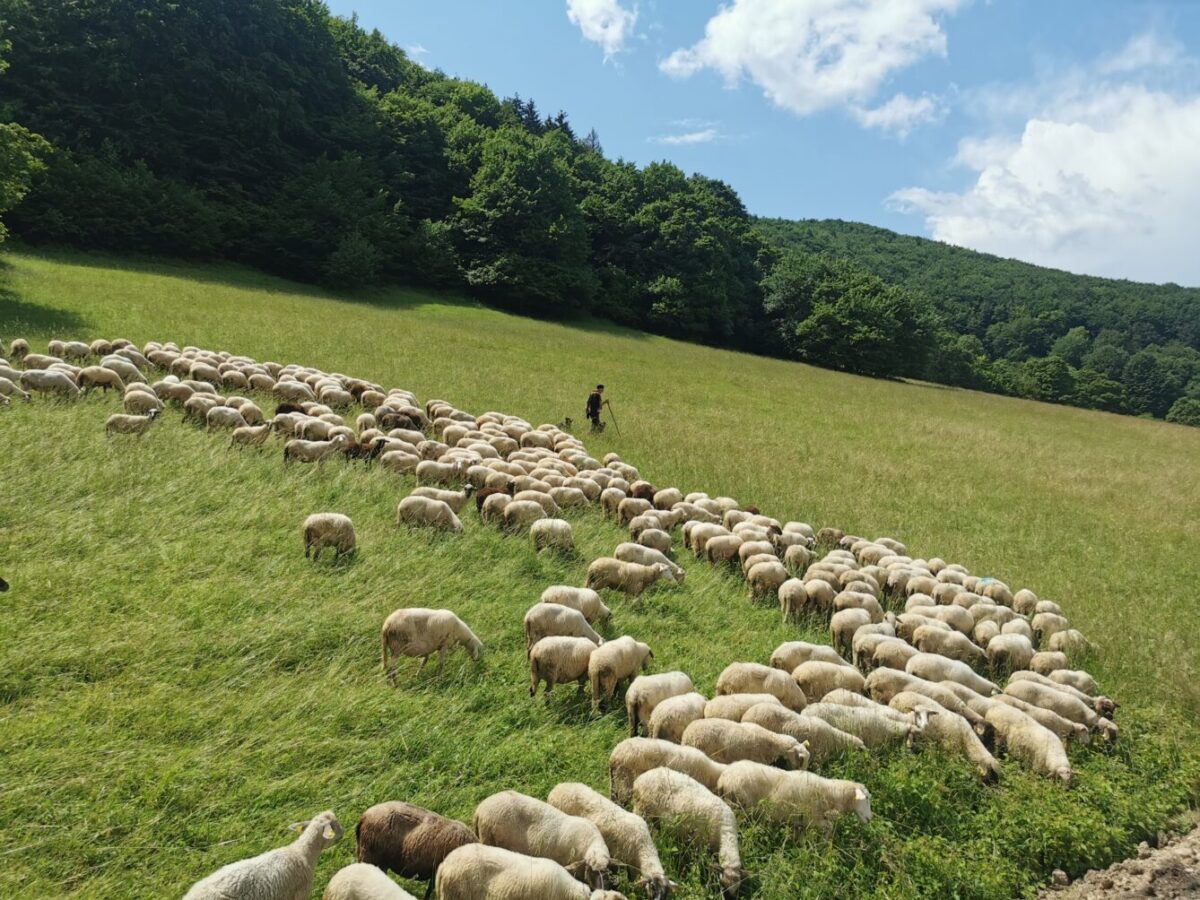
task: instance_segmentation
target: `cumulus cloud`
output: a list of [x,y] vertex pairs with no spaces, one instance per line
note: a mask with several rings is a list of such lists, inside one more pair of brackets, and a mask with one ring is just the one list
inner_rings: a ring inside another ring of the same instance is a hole
[[648,138],[652,142],[675,146],[684,145],[691,145],[712,142],[720,136],[718,130],[714,127],[709,127],[701,130],[670,135],[665,135]]
[[1112,82],[1097,75],[1110,61],[1100,61],[1089,78],[1067,77],[1056,100],[1052,90],[1040,89],[1041,107],[1029,111],[1019,133],[967,138],[960,142],[954,162],[972,173],[973,182],[959,192],[910,187],[895,193],[890,202],[900,209],[924,215],[932,236],[938,240],[1072,271],[1158,282],[1171,281],[1200,286],[1200,254],[1195,253],[1195,210],[1200,207],[1200,98],[1193,92],[1172,91],[1136,81]]
[[859,105],[869,100],[891,74],[928,56],[945,56],[947,43],[938,17],[955,12],[967,0],[733,0],[708,21],[703,38],[691,47],[678,49],[660,62],[660,69],[673,77],[685,78],[707,69],[718,71],[731,86],[746,77],[762,89],[770,101],[801,116],[843,104]]
[[567,12],[569,21],[580,29],[584,38],[601,46],[607,59],[618,53],[633,34],[638,15],[636,9],[625,9],[618,0],[567,0]]
[[892,134],[902,140],[918,125],[936,121],[942,117],[944,111],[937,99],[927,94],[914,99],[903,93],[898,93],[885,103],[873,109],[855,107],[852,111],[859,123],[865,127],[878,129]]
[[1153,32],[1147,32],[1134,36],[1122,50],[1102,60],[1099,65],[1100,71],[1106,73],[1125,73],[1159,67],[1169,67],[1183,60],[1183,48],[1178,42],[1161,36]]

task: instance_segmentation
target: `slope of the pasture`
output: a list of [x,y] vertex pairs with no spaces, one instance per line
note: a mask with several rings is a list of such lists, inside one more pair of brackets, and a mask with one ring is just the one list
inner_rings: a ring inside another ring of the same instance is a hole
[[[577,516],[578,558],[535,557],[526,542],[483,528],[470,511],[465,536],[444,539],[396,528],[393,509],[412,481],[339,463],[284,470],[277,442],[262,452],[227,452],[225,440],[183,425],[174,411],[143,440],[104,440],[101,421],[118,403],[96,394],[73,407],[40,401],[0,410],[5,450],[0,456],[0,573],[12,583],[0,622],[0,823],[0,896],[158,897],[175,895],[212,868],[288,840],[284,824],[331,806],[349,827],[370,803],[402,797],[466,819],[480,798],[506,787],[541,795],[563,779],[605,786],[607,753],[626,728],[620,709],[595,722],[569,688],[546,707],[528,700],[520,616],[547,583],[581,580],[588,559],[610,552],[622,533],[593,512]],[[767,899],[806,896],[1010,896],[1030,890],[1056,866],[1076,873],[1126,854],[1179,807],[1196,803],[1200,773],[1195,600],[1200,433],[1174,426],[949,390],[867,380],[606,329],[546,324],[409,292],[343,300],[232,268],[121,265],[105,259],[12,254],[0,298],[0,336],[166,339],[348,372],[476,410],[505,409],[540,422],[578,413],[590,383],[607,382],[624,432],[588,441],[596,455],[615,448],[658,483],[731,494],[778,516],[904,539],[917,553],[942,556],[1056,599],[1102,649],[1090,666],[1121,706],[1118,747],[1073,750],[1079,783],[1068,791],[1007,764],[999,787],[982,787],[964,763],[931,753],[843,761],[823,773],[864,780],[878,815],[869,826],[844,822],[832,845],[752,824],[744,830],[744,858],[756,875],[746,894]],[[687,560],[687,586],[615,603],[613,634],[632,633],[654,646],[657,669],[683,668],[706,693],[727,661],[761,659],[800,629],[780,626],[776,610],[750,605],[741,580]],[[405,671],[395,692],[384,686],[378,664],[378,623],[402,605],[448,606],[462,613],[489,646],[479,667],[455,655],[442,676]],[[303,514],[326,508],[350,513],[358,526],[361,554],[349,564],[311,566],[302,559],[298,530]],[[712,896],[717,874],[710,859],[665,845],[665,860],[690,897]],[[323,856],[317,886],[353,855],[350,839]]]

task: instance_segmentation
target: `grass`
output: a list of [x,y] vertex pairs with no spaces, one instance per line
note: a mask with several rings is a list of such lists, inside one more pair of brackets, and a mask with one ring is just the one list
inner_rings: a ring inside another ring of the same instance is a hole
[[[626,733],[623,710],[592,722],[585,702],[566,689],[548,706],[529,703],[520,617],[547,583],[580,582],[588,559],[609,553],[622,533],[593,512],[575,516],[578,557],[535,556],[527,542],[481,527],[470,511],[464,536],[443,538],[396,528],[393,513],[411,480],[338,463],[283,470],[278,450],[239,453],[170,413],[146,438],[105,441],[101,423],[118,401],[96,394],[73,406],[41,401],[0,410],[6,451],[0,455],[0,573],[12,583],[0,621],[0,897],[171,897],[217,866],[288,841],[283,825],[331,806],[349,828],[369,804],[403,798],[467,820],[479,799],[507,787],[542,796],[564,779],[605,787],[607,751]],[[106,257],[9,253],[0,296],[0,335],[41,343],[53,336],[171,340],[351,373],[476,411],[501,408],[540,422],[580,415],[588,387],[604,380],[623,427],[588,442],[595,455],[616,449],[657,483],[732,495],[778,516],[902,539],[919,554],[943,556],[1057,600],[1101,649],[1088,666],[1121,705],[1117,747],[1072,750],[1079,783],[1069,791],[1007,763],[1000,786],[983,787],[964,764],[934,753],[841,760],[823,773],[865,781],[878,815],[869,825],[843,821],[832,844],[746,822],[742,843],[754,897],[1010,897],[1030,893],[1057,866],[1073,874],[1115,860],[1200,798],[1200,644],[1195,637],[1200,430],[936,387],[883,382],[678,343],[600,325],[551,325],[409,290],[343,298],[233,268],[118,262]],[[615,605],[614,630],[650,642],[659,668],[687,670],[705,692],[728,661],[766,658],[777,643],[806,633],[747,601],[742,581],[686,560],[688,584]],[[441,676],[403,666],[398,690],[387,689],[378,666],[378,627],[387,613],[403,605],[449,606],[462,614],[489,646],[479,666],[455,654]],[[353,516],[362,549],[351,563],[312,565],[301,558],[302,515],[326,508]],[[687,899],[713,896],[718,875],[711,859],[663,840],[664,859]],[[350,838],[323,855],[316,885],[353,858]]]

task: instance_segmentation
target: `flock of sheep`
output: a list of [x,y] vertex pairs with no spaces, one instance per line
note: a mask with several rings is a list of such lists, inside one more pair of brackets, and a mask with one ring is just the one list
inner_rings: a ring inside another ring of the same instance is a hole
[[[125,340],[52,343],[44,356],[15,339],[10,350],[20,372],[0,357],[0,397],[29,399],[31,391],[73,398],[96,387],[121,393],[125,411],[107,418],[108,434],[145,434],[168,403],[181,407],[185,418],[230,433],[232,446],[262,445],[273,432],[284,439],[284,462],[313,463],[339,454],[414,475],[418,486],[397,506],[397,524],[459,532],[472,496],[481,523],[528,535],[535,549],[574,553],[573,529],[563,513],[599,508],[629,530],[630,540],[588,566],[584,586],[550,585],[523,618],[532,697],[574,680],[598,712],[624,685],[630,735],[610,753],[608,798],[581,783],[560,784],[543,800],[506,790],[479,803],[471,827],[408,803],[386,802],[365,811],[356,828],[358,862],[339,871],[325,889],[325,900],[409,897],[384,872],[427,881],[440,900],[618,900],[605,882],[620,869],[654,900],[676,889],[660,862],[650,827],[669,829],[717,854],[723,893],[733,896],[746,876],[738,844],[738,816],[751,814],[797,832],[812,829],[827,835],[843,813],[871,820],[870,792],[865,785],[814,773],[846,755],[897,745],[962,755],[989,781],[1000,775],[999,752],[1042,775],[1071,782],[1068,744],[1117,738],[1113,701],[1099,694],[1094,678],[1071,664],[1091,648],[1055,603],[937,558],[913,558],[898,540],[865,538],[774,519],[729,498],[656,488],[614,453],[598,461],[567,431],[495,412],[473,415],[446,403],[334,373],[152,341],[140,350]],[[645,675],[655,657],[648,645],[628,635],[606,641],[595,628],[613,618],[601,591],[637,596],[659,581],[682,586],[686,573],[676,560],[676,536],[695,558],[744,575],[751,598],[778,602],[785,622],[820,617],[828,623],[830,644],[786,641],[765,661],[731,661],[708,697],[680,670]],[[303,823],[295,843],[224,867],[191,887],[187,900],[307,898],[318,855],[343,834],[333,812]],[[397,657],[439,658],[458,646],[478,660],[484,644],[452,610],[405,608],[388,615],[381,631],[382,668],[394,683]],[[305,556],[352,554],[358,545],[352,521],[339,513],[316,513],[303,522]],[[222,395],[229,390],[272,395],[277,407],[269,419],[249,397]]]

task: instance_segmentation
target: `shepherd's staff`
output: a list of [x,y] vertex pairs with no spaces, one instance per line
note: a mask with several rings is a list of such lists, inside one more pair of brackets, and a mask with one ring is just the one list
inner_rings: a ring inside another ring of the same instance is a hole
[[619,435],[621,434],[620,430],[615,417],[615,413],[611,405],[611,401],[605,399],[604,404],[608,409],[610,416],[612,419],[614,427]]

